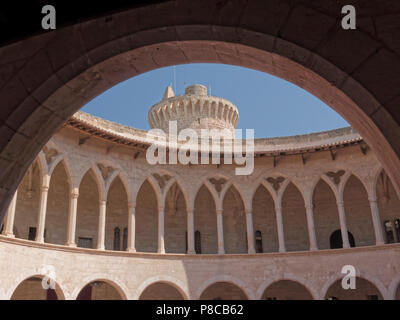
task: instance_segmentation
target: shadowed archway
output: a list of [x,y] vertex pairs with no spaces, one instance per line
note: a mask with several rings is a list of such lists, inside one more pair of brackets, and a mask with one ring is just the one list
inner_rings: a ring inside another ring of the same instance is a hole
[[[55,282],[47,281],[43,281],[44,276],[34,276],[29,278],[22,281],[14,291],[11,297],[11,300],[64,300],[64,295],[59,285]],[[54,283],[55,287],[51,287]]]
[[164,282],[158,282],[152,284],[145,289],[141,294],[139,298],[139,300],[184,300],[184,297],[179,290],[172,285],[172,284]]
[[360,277],[356,277],[356,289],[346,289],[348,290],[343,289],[341,283],[342,279],[338,280],[330,286],[326,294],[325,299],[330,300],[382,300],[383,298],[381,293],[375,285],[369,281],[365,279]]
[[[343,243],[341,230],[339,229],[338,229],[331,234],[329,238],[330,244],[330,249],[334,249],[343,248]],[[348,236],[350,247],[354,247],[356,246],[353,234],[349,231],[348,232]]]
[[248,298],[247,296],[241,288],[234,284],[229,282],[217,282],[207,287],[202,293],[199,300],[247,300]]
[[303,285],[298,282],[290,280],[280,280],[273,283],[266,288],[262,296],[262,300],[313,300],[312,296],[308,289]]

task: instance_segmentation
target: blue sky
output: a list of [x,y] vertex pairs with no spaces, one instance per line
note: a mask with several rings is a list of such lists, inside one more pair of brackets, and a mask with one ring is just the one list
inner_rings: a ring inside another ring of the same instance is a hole
[[174,87],[174,67],[176,78],[176,95],[182,95],[186,86],[198,83],[212,89],[210,94],[228,99],[239,108],[239,120],[238,127],[243,129],[250,128],[255,129],[255,138],[295,135],[327,130],[348,126],[347,122],[332,109],[311,94],[291,83],[271,75],[262,72],[235,66],[216,64],[189,64],[158,69],[127,80],[115,86],[97,97],[84,106],[82,110],[103,118],[126,125],[147,130],[149,129],[147,118],[148,111],[152,105],[160,101],[167,85]]

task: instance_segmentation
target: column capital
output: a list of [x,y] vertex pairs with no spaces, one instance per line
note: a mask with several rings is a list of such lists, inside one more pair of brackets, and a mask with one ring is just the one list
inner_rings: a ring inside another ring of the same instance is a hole
[[314,205],[309,203],[305,204],[305,209],[308,210],[312,210],[314,207]]
[[48,192],[49,188],[49,186],[47,185],[42,185],[41,187],[41,191],[44,192]]
[[250,209],[246,209],[244,210],[246,214],[247,215],[252,214],[252,210]]
[[164,206],[158,206],[158,212],[163,212],[164,210]]
[[336,202],[338,206],[344,206],[344,201],[342,200],[337,200]]
[[136,208],[136,202],[131,202],[133,201],[129,202],[128,203],[128,209]]
[[223,209],[217,209],[216,211],[217,215],[222,215],[223,211]]
[[75,189],[72,189],[70,194],[73,199],[77,199],[79,196],[79,189],[73,188]]
[[99,203],[101,207],[102,205],[105,206],[107,202],[106,200],[100,200]]
[[374,203],[378,202],[377,197],[375,196],[371,196],[369,197],[368,198],[368,199],[370,203],[373,202],[371,203],[376,202]]

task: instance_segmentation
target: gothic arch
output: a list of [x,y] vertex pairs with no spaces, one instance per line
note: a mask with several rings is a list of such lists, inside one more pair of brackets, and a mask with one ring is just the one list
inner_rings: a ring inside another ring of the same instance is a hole
[[305,207],[306,203],[303,194],[295,183],[294,184],[291,180],[282,191],[281,197],[282,213],[283,226],[285,241],[285,246],[288,251],[302,251],[309,250],[310,246],[310,242],[308,228],[306,208]]
[[[116,175],[112,177],[112,179],[109,184],[109,188],[110,188],[114,181],[118,178],[120,179],[124,187],[125,193],[126,191],[126,195],[128,202],[128,203],[132,201],[131,196],[132,198],[131,187],[129,181],[124,172],[120,171],[118,171]],[[108,190],[109,192],[109,189]],[[108,192],[107,193],[108,195]]]
[[78,184],[80,188],[80,186],[82,182],[82,180],[87,173],[91,174],[92,178],[95,180],[98,190],[99,200],[105,200],[106,194],[106,190],[103,178],[100,171],[97,167],[97,166],[93,164],[79,177]]
[[376,243],[374,228],[369,200],[368,189],[360,178],[352,173],[350,173],[343,183],[343,187],[342,191],[343,195],[343,200],[346,217],[347,228],[354,236],[357,246],[371,245],[375,245]]
[[226,183],[221,191],[219,199],[219,204],[218,208],[224,209],[223,208],[223,204],[227,191],[232,187],[237,191],[240,196],[240,200],[242,201],[245,211],[247,209],[246,205],[247,205],[246,197],[244,193],[236,181],[233,178],[226,182]]
[[264,180],[267,178],[263,177],[258,179],[257,179],[255,183],[253,185],[251,195],[251,200],[252,202],[257,191],[260,186],[263,186],[269,194],[270,194],[274,201],[274,204],[277,205],[278,203],[278,197],[277,192],[271,185],[271,184]]
[[[245,201],[235,185],[235,183],[231,183],[225,190],[225,192],[221,194],[220,204],[220,208],[222,208],[222,216],[224,244],[225,252],[228,253],[248,253],[246,214],[246,205]],[[234,194],[237,193],[237,196]]]

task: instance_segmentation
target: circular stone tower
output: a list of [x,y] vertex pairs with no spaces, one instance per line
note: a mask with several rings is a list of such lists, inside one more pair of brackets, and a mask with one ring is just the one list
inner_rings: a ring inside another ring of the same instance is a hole
[[195,130],[200,134],[200,129],[227,129],[233,132],[237,125],[239,116],[237,107],[228,100],[218,97],[208,96],[206,87],[202,85],[197,84],[186,87],[184,95],[176,96],[170,86],[167,87],[161,101],[150,108],[148,115],[148,119],[151,129],[162,129],[165,133],[169,133],[169,127],[170,121],[177,121],[177,134],[183,129],[190,128]]

